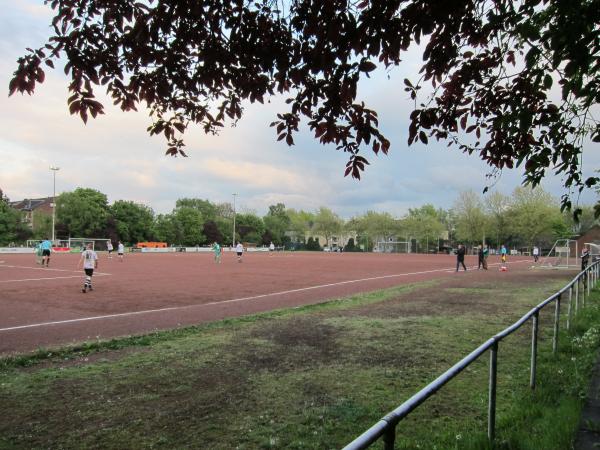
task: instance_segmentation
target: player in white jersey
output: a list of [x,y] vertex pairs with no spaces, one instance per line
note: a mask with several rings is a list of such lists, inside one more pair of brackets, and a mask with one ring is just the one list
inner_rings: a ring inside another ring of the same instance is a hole
[[88,290],[92,291],[93,289],[91,279],[92,281],[93,272],[98,266],[98,257],[96,253],[92,248],[92,244],[88,242],[86,250],[83,251],[81,255],[78,266],[82,264],[84,269],[85,275],[85,281],[82,290],[84,294]]
[[242,257],[244,249],[244,248],[241,242],[238,242],[237,246],[236,247],[236,251],[238,259],[238,262],[242,263]]
[[124,254],[124,246],[122,242],[120,241],[119,240],[117,250],[118,256],[121,262],[123,262]]

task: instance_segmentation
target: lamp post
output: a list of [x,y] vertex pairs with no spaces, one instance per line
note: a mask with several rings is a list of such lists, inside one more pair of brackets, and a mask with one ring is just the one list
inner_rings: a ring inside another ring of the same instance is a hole
[[50,166],[50,169],[53,173],[53,200],[51,205],[52,209],[52,240],[54,246],[55,236],[55,213],[56,205],[55,201],[56,183],[56,172],[61,169],[60,168],[55,166]]
[[236,199],[237,193],[233,193],[233,226],[232,243],[232,247],[235,247],[236,243],[235,242],[236,222]]

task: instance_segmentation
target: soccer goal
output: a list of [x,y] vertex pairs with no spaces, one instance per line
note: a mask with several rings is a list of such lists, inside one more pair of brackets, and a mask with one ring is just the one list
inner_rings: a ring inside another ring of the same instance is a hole
[[380,241],[376,243],[376,251],[382,253],[410,253],[410,242],[404,241]]
[[89,243],[91,244],[93,250],[98,250],[100,251],[107,250],[107,244],[111,239],[99,238],[68,238],[70,239],[58,240],[59,247],[65,247],[71,249],[72,253],[80,250],[83,251]]
[[545,257],[543,258],[539,267],[542,268],[569,269],[578,267],[578,252],[577,241],[568,239],[561,239],[556,241],[554,245]]

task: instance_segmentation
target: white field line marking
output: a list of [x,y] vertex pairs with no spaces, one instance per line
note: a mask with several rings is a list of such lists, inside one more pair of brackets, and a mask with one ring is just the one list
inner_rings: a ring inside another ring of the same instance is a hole
[[[196,305],[190,305],[138,311],[98,316],[87,317],[81,318],[17,326],[4,328],[0,328],[0,332],[48,326],[89,321],[154,313],[203,307],[253,300],[273,296],[282,295],[323,288],[355,283],[399,277],[440,272],[449,272],[448,268],[424,271],[387,275],[339,282],[301,288],[265,294],[212,302]],[[527,262],[531,260],[521,260],[517,261],[512,261],[513,264],[523,262]],[[499,265],[500,263],[495,264],[490,264],[490,266]]]
[[[75,278],[79,276],[66,276],[64,277],[52,277],[32,278],[28,279],[6,280],[0,280],[0,283],[20,282],[29,281],[40,281],[58,279]],[[80,273],[83,269],[78,270],[60,269],[40,268],[36,267],[22,266],[14,266],[4,265],[0,267],[2,267],[28,269],[42,270],[45,271],[55,271],[75,273]],[[96,272],[93,276],[101,276],[112,275],[108,273]]]
[[51,271],[72,272],[76,272],[78,271],[67,269],[58,269],[46,267],[41,267],[21,266],[8,265],[4,265],[1,267],[12,268],[30,269],[35,270]]
[[[54,280],[63,279],[77,278],[81,278],[85,275],[81,275],[61,276],[57,277],[35,278],[28,279],[6,280],[0,280],[0,283],[13,283],[17,282],[36,281]],[[94,277],[99,276],[107,276],[111,274],[103,273],[94,273]]]

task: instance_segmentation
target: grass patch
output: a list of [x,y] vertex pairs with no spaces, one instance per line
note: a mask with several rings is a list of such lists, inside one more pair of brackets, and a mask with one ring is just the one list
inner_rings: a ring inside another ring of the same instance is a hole
[[[550,273],[532,285],[506,282],[501,285],[461,286],[459,280],[418,284],[335,300],[327,303],[228,320],[173,331],[52,350],[40,350],[37,354],[0,359],[0,449],[35,448],[101,448],[322,449],[342,447],[473,349],[566,283],[563,275]],[[498,383],[497,448],[504,449],[567,449],[575,428],[598,342],[600,295],[594,293],[587,308],[573,321],[572,334],[561,333],[559,357],[551,356],[551,319],[544,313],[541,323],[538,389],[533,393],[528,389],[529,326],[500,345]],[[484,356],[409,416],[398,428],[397,448],[486,449],[488,357]]]

